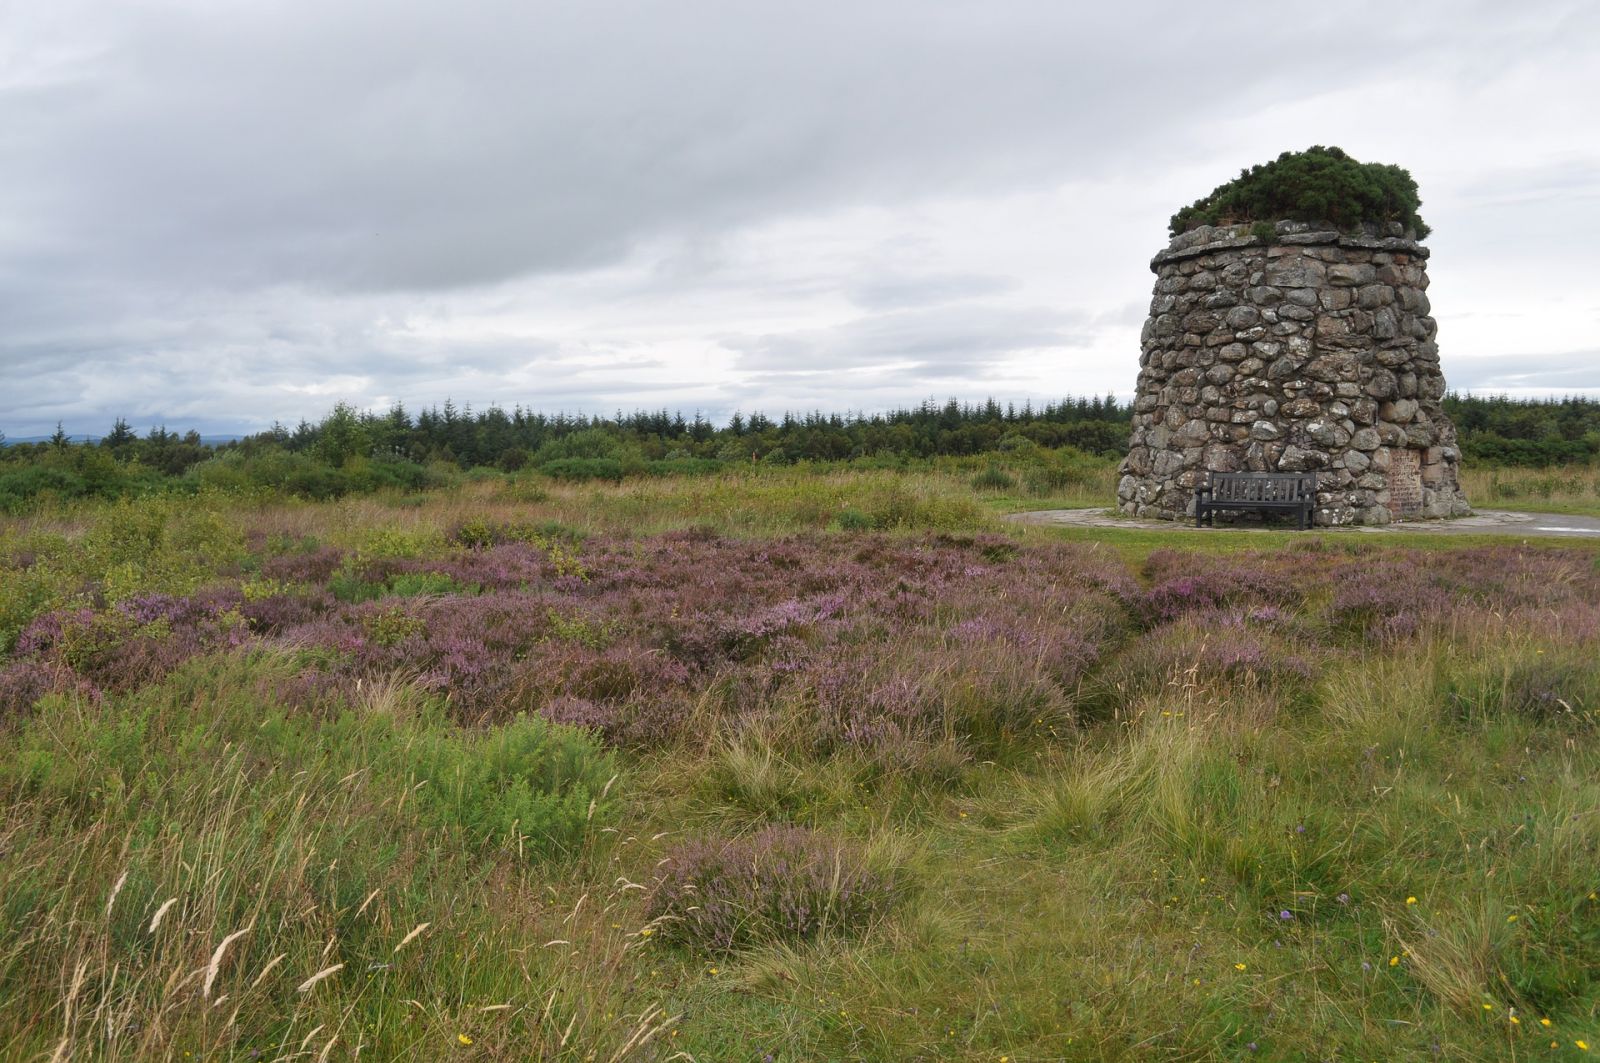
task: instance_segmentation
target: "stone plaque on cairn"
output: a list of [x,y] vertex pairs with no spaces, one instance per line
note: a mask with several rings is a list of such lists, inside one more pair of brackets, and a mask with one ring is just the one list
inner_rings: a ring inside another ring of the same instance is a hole
[[1318,472],[1318,525],[1381,524],[1400,519],[1460,516],[1471,512],[1459,485],[1457,436],[1440,403],[1446,392],[1426,289],[1428,251],[1397,223],[1341,231],[1308,223],[1279,221],[1268,239],[1261,225],[1202,226],[1180,234],[1151,263],[1157,278],[1142,345],[1131,441],[1118,484],[1119,508],[1131,516],[1178,519],[1194,513],[1194,490],[1211,471]]

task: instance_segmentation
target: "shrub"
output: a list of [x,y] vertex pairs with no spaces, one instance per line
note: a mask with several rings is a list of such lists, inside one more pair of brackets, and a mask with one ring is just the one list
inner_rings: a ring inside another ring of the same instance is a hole
[[618,437],[600,428],[589,428],[545,441],[532,457],[532,464],[541,468],[554,461],[573,459],[621,459],[625,446]]
[[799,827],[774,825],[751,837],[729,840],[697,840],[680,845],[667,856],[664,871],[650,899],[647,916],[658,924],[662,938],[716,954],[767,944],[811,941],[826,932],[857,933],[888,911],[903,888],[899,873],[873,869],[861,851]]
[[476,593],[479,589],[475,584],[459,582],[447,573],[431,571],[397,573],[389,582],[389,593],[399,596],[439,595],[447,594]]
[[416,791],[422,806],[441,822],[461,828],[480,845],[504,844],[528,858],[574,853],[585,836],[591,819],[604,811],[617,768],[593,737],[576,728],[521,714],[507,724],[470,738],[469,732],[435,729],[422,732],[405,751],[414,783],[429,782]]
[[1016,488],[1016,479],[998,465],[992,464],[971,478],[970,484],[974,490],[989,490],[1008,491]]
[[1365,223],[1400,223],[1423,238],[1431,231],[1417,213],[1420,203],[1416,183],[1408,171],[1394,165],[1358,162],[1336,147],[1314,146],[1302,152],[1284,152],[1276,160],[1243,170],[1237,179],[1221,186],[1171,217],[1170,231],[1175,235],[1202,225],[1289,220],[1331,223],[1345,230]]
[[554,479],[574,481],[597,480],[620,482],[623,477],[622,463],[615,458],[561,458],[545,462],[540,468],[544,474]]
[[724,461],[707,458],[685,457],[676,457],[646,462],[644,467],[647,474],[653,476],[709,476],[720,472],[727,466]]
[[838,529],[848,531],[859,531],[870,530],[872,526],[872,519],[858,508],[852,506],[841,509],[834,519],[834,524]]
[[518,447],[511,447],[504,450],[496,461],[496,465],[501,471],[511,473],[523,469],[530,461],[533,455],[526,448]]

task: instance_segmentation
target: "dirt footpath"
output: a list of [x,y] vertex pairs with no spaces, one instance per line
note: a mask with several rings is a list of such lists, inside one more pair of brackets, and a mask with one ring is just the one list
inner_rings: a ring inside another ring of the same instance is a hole
[[[1375,534],[1398,534],[1413,533],[1501,534],[1523,537],[1600,537],[1600,518],[1541,513],[1477,510],[1471,517],[1396,523],[1388,525],[1314,529],[1323,532],[1330,531]],[[1192,521],[1180,522],[1142,520],[1113,516],[1109,509],[1067,509],[1024,512],[1006,515],[1003,519],[1022,524],[1054,526],[1090,527],[1202,532],[1217,530],[1209,528],[1196,529]],[[1287,530],[1284,522],[1262,525],[1255,524],[1218,526],[1245,531]]]

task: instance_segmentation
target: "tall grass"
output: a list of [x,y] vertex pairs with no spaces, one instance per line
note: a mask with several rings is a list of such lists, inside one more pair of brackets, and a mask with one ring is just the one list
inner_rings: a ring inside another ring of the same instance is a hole
[[466,1059],[1581,1059],[1600,1039],[1600,570],[1591,551],[1506,545],[1416,549],[1307,537],[1249,552],[1119,536],[1121,546],[996,535],[967,482],[974,472],[829,476],[788,469],[782,476],[568,488],[485,480],[450,494],[130,515],[135,535],[108,526],[122,509],[0,527],[3,563],[31,589],[13,600],[14,644],[0,660],[0,1058]]
[[1461,472],[1461,481],[1468,498],[1477,508],[1544,511],[1584,515],[1600,515],[1600,466],[1563,466],[1541,469],[1513,467],[1488,467],[1467,465]]

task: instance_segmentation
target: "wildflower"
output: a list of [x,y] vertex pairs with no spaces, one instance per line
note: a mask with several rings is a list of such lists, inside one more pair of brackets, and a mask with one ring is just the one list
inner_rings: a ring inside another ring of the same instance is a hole
[[1409,906],[1415,905],[1417,902],[1417,898],[1414,896],[1408,896],[1405,901],[1405,904]]
[[654,928],[646,927],[639,932],[642,937],[648,937],[654,933]]
[[458,1033],[457,1041],[463,1046],[469,1046],[474,1043],[472,1038],[463,1033]]
[[1516,1025],[1520,1025],[1520,1018],[1514,1015],[1509,1016],[1510,1024]]
[[1552,1025],[1552,1021],[1546,1017],[1539,1020],[1541,1025],[1548,1028]]
[[1391,957],[1389,964],[1390,968],[1398,966],[1401,958],[1397,955]]
[[714,976],[719,974],[719,970],[716,966],[709,967],[709,973]]
[[1247,965],[1243,962],[1239,962],[1234,965],[1236,970],[1240,971],[1244,971],[1247,969]]
[[1514,913],[1507,916],[1507,922],[1509,923],[1517,921],[1518,915]]
[[1293,913],[1288,910],[1281,910],[1279,914],[1280,920],[1289,921],[1294,919]]
[[1492,1011],[1494,1006],[1490,1003],[1484,1003],[1482,1006],[1483,1010],[1488,1011]]
[[1589,1045],[1583,1040],[1579,1039],[1574,1041],[1575,1046],[1582,1051],[1589,1051]]

